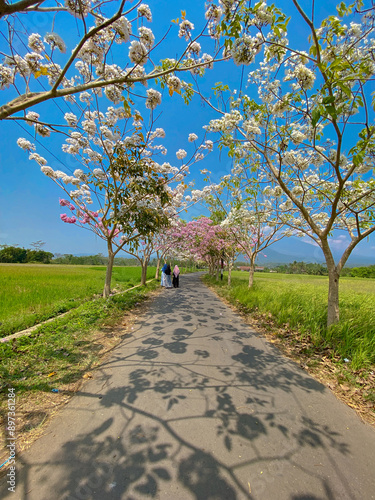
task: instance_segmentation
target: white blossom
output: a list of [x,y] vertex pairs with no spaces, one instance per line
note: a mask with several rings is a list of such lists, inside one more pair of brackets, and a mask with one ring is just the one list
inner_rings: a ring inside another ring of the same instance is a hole
[[111,27],[115,32],[117,36],[116,37],[115,41],[119,44],[124,42],[124,43],[128,42],[130,38],[132,25],[131,24],[127,19],[126,17],[122,16],[121,18],[113,23]]
[[29,155],[29,159],[31,160],[35,160],[38,164],[43,166],[47,164],[47,160],[38,154],[36,153],[32,153]]
[[206,19],[207,19],[215,23],[215,24],[219,23],[221,17],[223,12],[221,8],[221,7],[211,3],[211,4],[208,5],[205,15]]
[[22,137],[17,140],[17,145],[22,149],[26,151],[35,151],[35,145],[33,144],[29,141]]
[[185,19],[185,20],[182,21],[179,26],[179,32],[178,36],[181,38],[184,37],[186,41],[190,41],[189,40],[191,33],[191,32],[194,28],[194,24],[189,21]]
[[69,125],[74,127],[77,125],[78,121],[78,120],[77,116],[73,113],[65,113],[64,118],[68,124]]
[[37,134],[41,135],[43,137],[49,137],[51,133],[51,130],[45,126],[39,123],[34,125],[35,130]]
[[177,77],[173,75],[168,77],[167,82],[168,87],[174,91],[175,91],[179,92],[181,89],[181,80]]
[[297,130],[296,130],[291,133],[291,136],[292,140],[295,144],[299,144],[306,140],[306,136],[301,132]]
[[198,42],[194,41],[195,42],[191,42],[188,47],[187,50],[189,54],[193,54],[197,56],[199,56],[200,50],[201,50],[201,46]]
[[137,10],[138,14],[141,17],[145,17],[150,23],[152,20],[152,14],[150,8],[147,4],[141,4],[138,8]]
[[263,43],[263,40],[261,34],[257,34],[255,38],[245,34],[241,37],[236,39],[233,44],[231,50],[231,55],[235,64],[238,65],[248,65],[253,62],[255,57],[259,52]]
[[86,176],[83,171],[82,169],[77,169],[74,171],[74,175],[77,179],[82,180],[86,180]]
[[151,29],[144,27],[140,27],[139,30],[140,37],[140,41],[149,51],[154,44],[155,38],[151,30]]
[[161,104],[161,93],[153,89],[149,89],[148,91],[147,89],[147,98],[145,104],[145,105],[148,109],[152,109],[152,110],[156,108],[156,106]]
[[181,149],[180,149],[176,152],[176,156],[178,159],[182,159],[186,157],[187,156],[187,152],[185,150]]
[[42,53],[45,49],[42,39],[40,35],[36,33],[32,33],[28,38],[28,45],[31,50],[37,53]]
[[143,65],[146,64],[148,57],[148,51],[145,45],[142,43],[138,41],[132,41],[129,50],[129,57],[132,63],[137,64]]
[[53,169],[51,167],[47,166],[42,166],[41,169],[42,173],[43,173],[47,176],[53,178],[55,177],[55,173]]
[[85,91],[79,94],[79,97],[80,101],[89,104],[92,100],[92,96],[89,92]]
[[284,81],[295,79],[297,80],[300,87],[305,90],[310,89],[313,87],[315,80],[315,74],[311,70],[301,63],[300,62],[293,70],[289,70],[285,76]]
[[40,115],[36,112],[32,111],[28,111],[28,112],[26,115],[26,122],[31,126],[35,124],[39,119]]
[[14,78],[14,69],[7,67],[2,64],[0,64],[0,89],[2,90],[9,87],[13,82]]
[[93,170],[93,175],[99,180],[106,180],[107,178],[106,174],[105,173],[102,169],[97,168]]
[[65,0],[64,4],[70,14],[74,15],[74,16],[79,18],[87,16],[90,10],[91,4],[91,0]]
[[242,126],[248,137],[252,137],[253,135],[257,135],[261,134],[261,131],[258,125],[252,117],[251,119],[244,121]]
[[48,45],[50,45],[51,49],[58,48],[61,53],[65,53],[66,51],[66,47],[65,43],[61,37],[56,33],[50,32],[45,35],[44,40]]

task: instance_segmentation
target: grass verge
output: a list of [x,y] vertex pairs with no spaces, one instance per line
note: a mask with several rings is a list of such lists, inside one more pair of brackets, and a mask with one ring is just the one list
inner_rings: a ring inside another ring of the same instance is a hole
[[354,291],[352,283],[346,283],[341,292],[340,311],[341,319],[339,324],[328,330],[326,326],[326,293],[321,292],[326,288],[321,286],[323,282],[305,277],[301,280],[295,279],[284,279],[280,276],[269,279],[257,278],[252,290],[247,288],[246,277],[236,275],[232,281],[232,287],[228,287],[225,281],[219,282],[207,275],[202,280],[213,289],[243,316],[244,320],[271,342],[277,345],[287,356],[292,358],[311,374],[330,388],[341,399],[356,410],[367,421],[375,426],[375,295]]
[[[158,281],[154,280],[145,287],[137,288],[126,293],[105,299],[101,298],[83,304],[71,311],[67,315],[37,329],[29,336],[21,337],[5,343],[0,343],[0,416],[1,440],[4,450],[6,445],[5,422],[8,410],[7,403],[8,389],[13,388],[16,394],[17,445],[19,452],[37,437],[43,425],[59,406],[67,402],[77,389],[83,378],[90,378],[90,370],[97,366],[104,355],[114,348],[128,332],[134,319],[134,311],[139,310],[149,294],[160,288]],[[2,456],[6,456],[5,450],[0,456],[0,465]]]
[[[101,295],[104,285],[106,268],[102,266],[37,265],[18,264],[1,264],[0,269],[0,280],[2,284],[0,291],[0,337],[4,337],[27,328],[75,308],[82,303],[95,297]],[[111,286],[118,291],[125,290],[141,282],[141,267],[114,267]],[[155,277],[155,267],[149,267],[147,275],[148,279]]]

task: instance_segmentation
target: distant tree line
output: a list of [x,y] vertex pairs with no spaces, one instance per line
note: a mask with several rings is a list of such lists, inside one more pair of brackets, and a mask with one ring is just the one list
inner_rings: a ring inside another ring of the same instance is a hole
[[44,251],[40,249],[27,249],[16,246],[3,245],[0,251],[0,263],[29,263],[33,262],[44,263],[46,264],[51,263],[53,257],[53,253]]
[[294,261],[294,262],[286,264],[279,265],[273,268],[275,270],[278,272],[288,274],[302,274],[315,275],[328,276],[328,271],[326,266],[318,263],[310,263],[300,262]]
[[375,278],[375,265],[371,265],[371,266],[364,267],[344,268],[342,272],[342,276],[356,277],[363,278]]
[[[0,250],[0,263],[40,263],[49,264],[90,265],[106,265],[108,259],[102,254],[83,256],[75,256],[72,254],[55,254],[38,249],[30,249],[17,246],[3,245]],[[137,260],[133,258],[115,258],[115,265],[120,266],[134,266],[139,265]]]
[[[95,255],[80,256],[76,256],[72,254],[55,254],[54,258],[52,263],[56,264],[75,265],[99,265],[106,266],[108,261],[107,257],[100,253]],[[138,266],[139,264],[136,258],[130,258],[116,257],[114,260],[114,266]]]
[[[324,265],[316,263],[312,263],[298,262],[295,261],[292,263],[277,266],[273,269],[277,271],[277,272],[289,274],[304,274],[315,275],[328,276],[328,270]],[[375,265],[369,265],[371,266],[355,267],[344,267],[342,271],[341,276],[351,277],[370,278],[375,278]]]
[[[302,274],[328,276],[328,271],[325,265],[317,263],[308,263],[295,261],[291,263],[275,265],[274,267],[264,267],[263,272],[272,272],[277,271],[278,273],[291,274]],[[369,265],[371,266],[355,267],[344,267],[341,276],[351,277],[370,278],[375,278],[375,265]],[[249,264],[245,262],[236,262],[237,267],[245,267]]]

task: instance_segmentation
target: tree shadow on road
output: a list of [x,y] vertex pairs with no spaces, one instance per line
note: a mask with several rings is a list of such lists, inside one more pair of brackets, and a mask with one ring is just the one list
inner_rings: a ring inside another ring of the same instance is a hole
[[[299,472],[300,477],[316,484],[314,495],[309,493],[280,498],[320,500],[331,487],[323,476],[307,466],[304,457],[309,449],[327,458],[350,495],[350,488],[335,461],[338,454],[346,456],[350,450],[343,436],[328,425],[322,425],[307,411],[300,399],[304,393],[315,398],[326,390],[270,345],[264,346],[264,341],[231,314],[220,315],[224,306],[206,289],[201,288],[197,306],[197,292],[189,290],[183,295],[180,288],[174,296],[169,295],[167,304],[160,299],[138,325],[133,334],[97,371],[104,388],[100,394],[90,391],[90,383],[85,385],[77,397],[86,402],[87,415],[81,415],[84,423],[75,436],[64,444],[49,461],[40,479],[41,484],[55,474],[54,497],[64,500],[101,499],[117,499],[138,500],[144,498],[214,500],[269,499],[267,489]],[[35,466],[25,461],[23,481],[27,482]],[[289,410],[293,401],[299,412]],[[178,321],[170,321],[172,310]],[[96,420],[94,415],[103,415],[102,420]]]

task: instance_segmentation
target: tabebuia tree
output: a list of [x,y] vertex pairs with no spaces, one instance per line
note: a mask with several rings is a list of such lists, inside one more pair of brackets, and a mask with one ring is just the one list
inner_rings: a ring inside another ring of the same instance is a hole
[[[250,168],[251,177],[246,166],[251,162],[254,171],[254,164],[247,158],[236,158],[231,173],[223,176],[220,183],[213,193],[205,198],[205,202],[210,211],[210,218],[224,228],[234,253],[228,264],[229,270],[228,285],[231,281],[230,276],[231,266],[237,254],[241,253],[249,263],[249,289],[253,286],[254,281],[255,263],[258,256],[270,246],[284,237],[284,226],[278,216],[279,211],[278,199],[274,199],[274,204],[262,191],[262,182],[255,176]],[[208,175],[205,180],[210,180]]]
[[[181,147],[176,153],[178,168],[165,161],[157,163],[166,151],[162,144],[156,144],[166,135],[162,127],[153,130],[146,126],[139,111],[110,106],[103,112],[85,93],[80,99],[87,104],[79,116],[70,112],[65,114],[68,130],[55,136],[63,139],[62,151],[71,156],[78,169],[56,170],[49,166],[46,158],[38,153],[34,144],[24,138],[18,138],[18,145],[29,153],[29,159],[35,161],[43,173],[54,181],[67,196],[60,200],[60,205],[70,210],[71,214],[64,213],[60,216],[63,222],[77,225],[90,230],[106,241],[108,256],[107,270],[103,295],[109,296],[114,257],[126,246],[135,250],[139,241],[168,225],[171,216],[177,214],[176,210],[186,208],[188,201],[198,196],[196,190],[184,201],[185,191],[191,188],[185,181],[191,166],[205,157],[212,149],[212,141],[203,141],[199,146],[195,140],[190,140],[192,150],[189,154]],[[40,117],[36,112],[31,111],[26,115],[30,125],[35,127]],[[150,96],[146,101],[146,107],[153,110],[158,103]]]
[[[84,92],[99,94],[103,88],[107,98],[116,103],[135,95],[156,96],[154,89],[144,87],[148,81],[157,82],[169,89],[169,94],[182,93],[187,101],[191,95],[191,84],[180,80],[178,74],[201,74],[217,60],[222,58],[217,28],[222,14],[222,8],[208,3],[204,16],[196,26],[188,19],[185,11],[176,19],[172,20],[168,33],[161,33],[157,26],[157,36],[150,27],[154,16],[148,4],[126,0],[117,1],[67,0],[61,3],[50,0],[24,0],[11,2],[0,2],[0,22],[2,37],[2,60],[0,64],[0,88],[3,92],[3,103],[0,107],[0,119],[24,119],[27,110],[49,100],[61,98],[74,103],[77,94]],[[50,118],[46,113],[36,128],[37,133],[43,135],[51,124]],[[155,47],[159,47],[156,56],[158,62],[153,60]],[[163,9],[159,3],[155,9]]]
[[[327,326],[339,322],[339,280],[342,269],[354,248],[375,231],[375,181],[373,177],[375,141],[373,86],[375,70],[375,45],[374,34],[375,8],[372,1],[359,0],[348,4],[341,2],[337,8],[337,12],[318,22],[320,3],[312,1],[309,11],[304,11],[299,0],[292,0],[293,12],[291,20],[274,5],[259,2],[250,7],[242,1],[238,11],[238,29],[227,33],[227,50],[237,65],[254,65],[248,76],[248,87],[245,93],[231,93],[229,108],[209,124],[208,129],[220,133],[222,142],[236,158],[253,155],[259,177],[268,183],[263,192],[271,200],[278,199],[280,221],[290,227],[290,234],[306,235],[323,250],[329,276]],[[334,258],[331,239],[336,230],[346,231],[347,244],[339,258]],[[297,25],[299,34],[298,39],[292,35]],[[288,29],[293,40],[289,41]],[[306,35],[300,36],[304,28]]]
[[204,263],[208,266],[210,274],[218,277],[222,262],[228,262],[238,251],[236,243],[231,237],[231,234],[226,231],[220,224],[215,224],[210,218],[202,216],[195,220],[188,222],[180,221],[173,229],[171,236],[175,246],[175,251],[178,251],[181,256],[188,259],[193,258],[198,262]]
[[[156,268],[155,279],[159,279],[159,273],[162,259],[178,255],[178,247],[176,247],[176,228],[180,227],[181,221],[178,216],[183,212],[186,212],[190,207],[209,195],[217,187],[214,185],[210,186],[206,186],[201,190],[188,190],[195,184],[190,181],[190,186],[184,182],[181,182],[172,189],[168,183],[167,190],[169,196],[168,203],[164,204],[163,211],[164,216],[157,228],[150,231],[142,238],[137,238],[135,244],[122,246],[121,249],[136,258],[140,264],[142,269],[141,278],[141,285],[145,285],[147,276],[147,268],[153,254],[156,254]],[[200,152],[195,155],[195,161],[199,158],[203,159],[202,149],[207,147],[206,142],[200,146]],[[185,164],[182,170],[186,176],[187,167]],[[181,155],[182,150],[179,150],[176,154]]]

